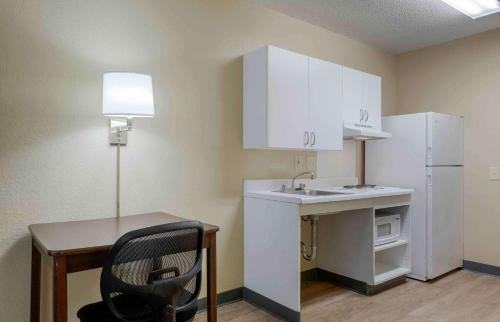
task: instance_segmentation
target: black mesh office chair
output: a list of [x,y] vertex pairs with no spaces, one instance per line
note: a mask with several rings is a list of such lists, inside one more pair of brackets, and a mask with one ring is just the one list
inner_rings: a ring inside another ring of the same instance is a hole
[[187,221],[150,227],[130,232],[124,235],[113,245],[101,275],[101,293],[103,301],[84,306],[78,311],[77,315],[81,322],[119,322],[123,321],[146,322],[182,322],[192,320],[197,310],[197,300],[201,286],[201,265],[202,259],[203,225],[197,221]]

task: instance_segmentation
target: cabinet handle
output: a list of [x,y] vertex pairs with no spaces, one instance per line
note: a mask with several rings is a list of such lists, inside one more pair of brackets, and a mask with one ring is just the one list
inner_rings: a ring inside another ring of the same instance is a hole
[[311,132],[312,141],[311,143],[311,147],[315,145],[316,141],[316,136],[314,132]]
[[309,143],[309,133],[306,131],[305,130],[304,137],[304,146],[307,146]]
[[360,122],[363,121],[364,117],[364,110],[362,109],[360,109]]
[[365,121],[368,121],[369,117],[369,112],[370,111],[366,110],[366,117]]

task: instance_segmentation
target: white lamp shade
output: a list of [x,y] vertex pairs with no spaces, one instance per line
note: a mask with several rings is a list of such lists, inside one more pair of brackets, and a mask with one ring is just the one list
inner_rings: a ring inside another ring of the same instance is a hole
[[135,117],[154,117],[154,104],[152,84],[152,79],[150,75],[145,74],[122,72],[110,72],[103,75],[103,113],[105,116],[134,118]]

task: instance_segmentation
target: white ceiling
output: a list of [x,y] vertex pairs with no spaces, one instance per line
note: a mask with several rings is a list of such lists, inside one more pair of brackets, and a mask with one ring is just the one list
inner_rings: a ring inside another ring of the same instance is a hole
[[474,20],[454,9],[440,0],[253,0],[272,9],[279,11],[291,16],[379,47],[391,53],[400,53],[441,43],[500,27],[500,13]]

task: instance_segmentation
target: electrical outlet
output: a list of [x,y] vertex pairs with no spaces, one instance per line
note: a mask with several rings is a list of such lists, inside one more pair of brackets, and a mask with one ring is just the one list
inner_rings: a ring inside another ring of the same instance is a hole
[[316,158],[312,156],[308,157],[307,158],[307,170],[310,171],[315,171],[316,167]]
[[493,166],[491,167],[489,167],[489,180],[499,180],[500,178],[500,174],[499,167]]
[[295,155],[294,162],[296,171],[297,170],[305,170],[306,168],[306,160],[305,156],[301,155]]

